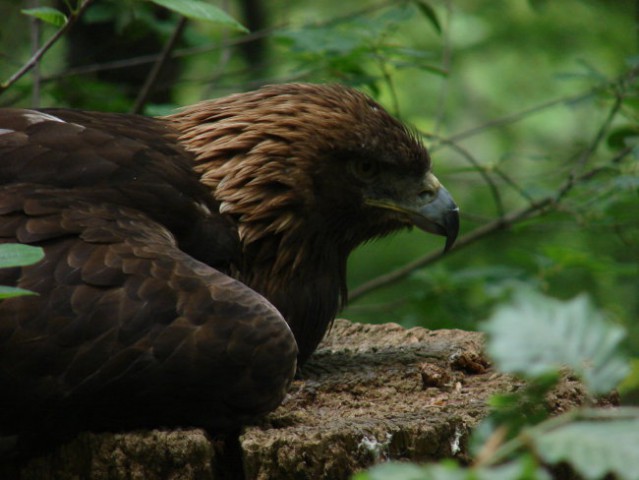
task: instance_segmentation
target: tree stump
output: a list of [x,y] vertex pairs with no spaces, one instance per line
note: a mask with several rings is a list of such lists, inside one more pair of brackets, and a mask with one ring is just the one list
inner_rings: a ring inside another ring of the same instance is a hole
[[[399,459],[421,462],[451,457],[466,460],[468,434],[488,412],[485,401],[493,394],[516,390],[522,386],[521,381],[492,370],[482,353],[483,337],[481,333],[452,330],[405,329],[396,324],[368,325],[336,320],[328,336],[294,381],[283,404],[259,425],[247,426],[236,438],[216,438],[199,429],[165,431],[161,430],[121,433],[85,433],[44,456],[32,459],[23,465],[10,464],[0,466],[0,478],[27,480],[201,480],[238,479],[253,480],[282,479],[347,479],[353,473],[381,461]],[[553,412],[558,413],[590,400],[578,381],[566,376],[548,401]]]

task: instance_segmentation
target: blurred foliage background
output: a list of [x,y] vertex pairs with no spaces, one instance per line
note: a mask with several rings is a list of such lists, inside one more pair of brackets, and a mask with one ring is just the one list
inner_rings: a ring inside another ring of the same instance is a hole
[[[0,106],[70,106],[80,108],[162,114],[181,105],[273,83],[296,81],[347,83],[365,91],[418,131],[431,151],[437,175],[456,198],[462,213],[462,237],[457,249],[440,259],[443,240],[417,232],[406,232],[366,245],[352,255],[348,274],[353,300],[342,316],[362,322],[397,322],[407,326],[472,329],[522,285],[531,286],[553,297],[568,299],[583,291],[630,333],[626,347],[635,358],[634,374],[623,387],[625,402],[639,404],[639,71],[638,2],[629,0],[476,0],[352,1],[224,0],[212,2],[248,28],[250,34],[215,22],[183,21],[175,13],[144,0],[95,0],[32,72],[1,93]],[[0,80],[8,79],[57,28],[37,22],[22,13],[20,9],[47,6],[67,11],[76,1],[0,0]],[[163,50],[171,54],[160,74],[141,97],[146,78]],[[172,49],[165,48],[170,38],[176,40]]]

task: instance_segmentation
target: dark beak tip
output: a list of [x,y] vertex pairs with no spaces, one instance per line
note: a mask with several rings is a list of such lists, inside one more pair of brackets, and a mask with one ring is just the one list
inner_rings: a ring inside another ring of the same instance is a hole
[[449,192],[441,185],[436,197],[416,209],[410,209],[410,221],[420,229],[430,233],[447,237],[444,249],[444,254],[453,248],[459,232],[460,226],[459,209]]
[[456,207],[448,212],[445,217],[444,226],[446,241],[444,249],[444,253],[446,253],[452,249],[458,236],[460,226],[459,215],[459,209],[460,208]]

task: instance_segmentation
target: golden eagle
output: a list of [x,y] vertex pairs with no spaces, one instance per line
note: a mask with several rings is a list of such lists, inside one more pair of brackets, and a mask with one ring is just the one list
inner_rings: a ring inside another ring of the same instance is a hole
[[39,294],[0,302],[0,434],[14,434],[71,429],[119,429],[162,426],[197,426],[215,430],[232,429],[280,404],[297,366],[313,353],[346,296],[345,273],[348,254],[363,242],[412,225],[447,238],[446,249],[452,245],[458,232],[458,208],[432,172],[429,155],[414,134],[366,95],[340,85],[283,84],[197,104],[163,118],[59,109],[0,109],[0,241],[42,246],[45,258],[33,266],[0,270],[0,284],[15,285]]

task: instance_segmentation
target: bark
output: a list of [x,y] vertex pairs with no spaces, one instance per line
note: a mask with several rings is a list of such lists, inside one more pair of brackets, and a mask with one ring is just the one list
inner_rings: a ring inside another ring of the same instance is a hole
[[[490,395],[521,388],[522,382],[492,370],[482,352],[483,337],[479,333],[454,330],[405,329],[396,324],[374,325],[353,324],[345,320],[337,320],[327,338],[293,383],[283,404],[259,425],[246,427],[237,438],[213,438],[201,430],[164,431],[160,430],[114,434],[84,433],[52,452],[21,465],[12,464],[0,466],[0,477],[27,480],[69,480],[84,479],[107,480],[317,479],[348,479],[352,473],[384,460],[398,459],[422,462],[450,457],[466,461],[468,434],[487,413],[486,400]],[[591,400],[575,379],[566,376],[547,402],[554,413],[558,413]]]

